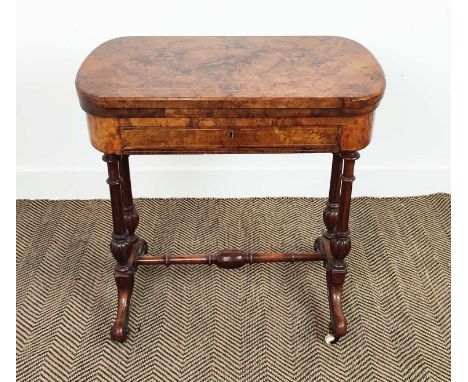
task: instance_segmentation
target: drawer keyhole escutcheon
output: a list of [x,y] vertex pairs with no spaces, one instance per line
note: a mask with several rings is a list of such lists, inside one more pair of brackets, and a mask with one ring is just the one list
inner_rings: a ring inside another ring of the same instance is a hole
[[229,139],[233,139],[234,137],[234,131],[230,130],[229,131],[228,133]]

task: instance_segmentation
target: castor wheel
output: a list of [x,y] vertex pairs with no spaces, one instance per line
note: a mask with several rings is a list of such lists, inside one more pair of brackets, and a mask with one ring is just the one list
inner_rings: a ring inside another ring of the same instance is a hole
[[334,335],[330,333],[328,333],[325,337],[325,342],[329,345],[336,343],[337,340],[336,340]]
[[322,261],[322,265],[326,270],[327,266],[327,262],[326,261]]
[[330,331],[325,337],[325,342],[329,345],[335,344],[339,341],[340,337],[336,337],[332,332],[332,326],[330,322],[329,325],[329,331]]

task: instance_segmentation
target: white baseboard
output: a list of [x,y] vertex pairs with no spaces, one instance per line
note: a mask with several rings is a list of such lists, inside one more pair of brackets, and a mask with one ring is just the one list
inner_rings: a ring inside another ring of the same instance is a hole
[[[324,197],[328,194],[329,169],[311,169],[299,168],[271,169],[253,168],[251,169],[234,169],[194,170],[190,169],[160,170],[138,170],[131,172],[134,197],[265,197],[269,196]],[[450,192],[450,168],[413,168],[395,169],[361,168],[356,171],[357,179],[353,186],[353,196],[405,196],[426,194],[438,192]],[[105,181],[107,176],[105,169],[101,171],[17,171],[17,198],[24,199],[84,199],[109,198],[109,192]]]

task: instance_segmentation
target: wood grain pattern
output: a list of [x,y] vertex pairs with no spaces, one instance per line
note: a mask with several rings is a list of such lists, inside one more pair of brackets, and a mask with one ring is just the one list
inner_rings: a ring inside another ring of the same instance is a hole
[[[350,125],[365,124],[370,122],[368,114],[364,116],[346,117],[283,117],[273,118],[269,117],[249,118],[236,117],[228,118],[138,118],[120,118],[116,120],[120,126],[147,127],[183,127],[198,128],[241,127],[277,127],[306,126],[315,125],[319,126],[336,125]],[[350,130],[354,130],[353,125]]]
[[[263,117],[267,118],[290,117],[313,117],[354,116],[368,114],[374,110],[379,104],[376,104],[357,109],[333,108],[244,108],[234,108],[228,109],[224,108],[207,108],[203,109],[197,108],[168,108],[164,109],[163,117],[174,118],[188,118],[192,117],[219,118],[256,118]],[[134,116],[139,117],[143,117],[141,110],[138,114],[128,115],[128,117]],[[152,117],[158,117],[157,113],[153,113]],[[155,109],[161,114],[160,109]],[[126,111],[135,109],[124,109]],[[145,111],[152,109],[145,109]]]
[[105,118],[94,116],[90,114],[87,114],[87,121],[89,137],[92,146],[103,153],[112,154],[120,154],[122,150],[122,147],[118,120],[114,118]]
[[88,124],[91,142],[96,149],[105,153],[116,154],[148,154],[165,153],[169,154],[206,153],[250,153],[261,152],[265,153],[323,152],[358,151],[370,144],[373,122],[373,113],[360,116],[330,117],[265,117],[218,118],[198,117],[174,118],[105,118],[88,115]]
[[385,84],[384,74],[379,64],[369,51],[357,42],[341,37],[294,36],[290,37],[122,37],[105,42],[94,50],[81,65],[76,80],[76,87],[83,110],[98,116],[99,112],[121,116],[119,109],[177,108],[290,108],[358,109],[376,105],[383,95]]
[[373,125],[374,113],[371,113],[361,117],[355,118],[351,124],[343,124],[341,128],[339,142],[340,140],[340,151],[342,152],[346,151],[349,152],[358,151],[366,147],[370,143],[372,135]]
[[198,150],[204,152],[208,152],[213,149],[219,152],[226,151],[234,152],[238,149],[270,148],[272,149],[284,147],[310,149],[316,148],[321,152],[320,148],[331,149],[338,147],[337,136],[338,126],[332,126],[326,127],[308,126],[294,127],[256,128],[200,128],[196,129],[184,128],[122,128],[122,137],[123,151],[153,150],[158,151],[164,150],[176,153],[188,150],[192,152]]
[[109,154],[210,153],[247,153],[252,152],[273,153],[358,151],[370,144],[374,111],[383,95],[386,82],[382,70],[370,52],[354,41],[339,37],[124,37],[108,41],[94,50],[83,63],[77,75],[76,86],[82,107],[87,111],[90,140],[96,149]]

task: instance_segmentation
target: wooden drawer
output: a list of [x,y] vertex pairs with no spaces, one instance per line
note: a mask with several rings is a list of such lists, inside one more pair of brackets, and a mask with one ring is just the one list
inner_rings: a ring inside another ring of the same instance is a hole
[[160,153],[205,153],[255,152],[328,152],[338,148],[338,140],[339,126],[313,126],[261,127],[212,127],[208,128],[194,127],[124,126],[121,129],[122,148],[124,153],[142,153],[147,152]]

